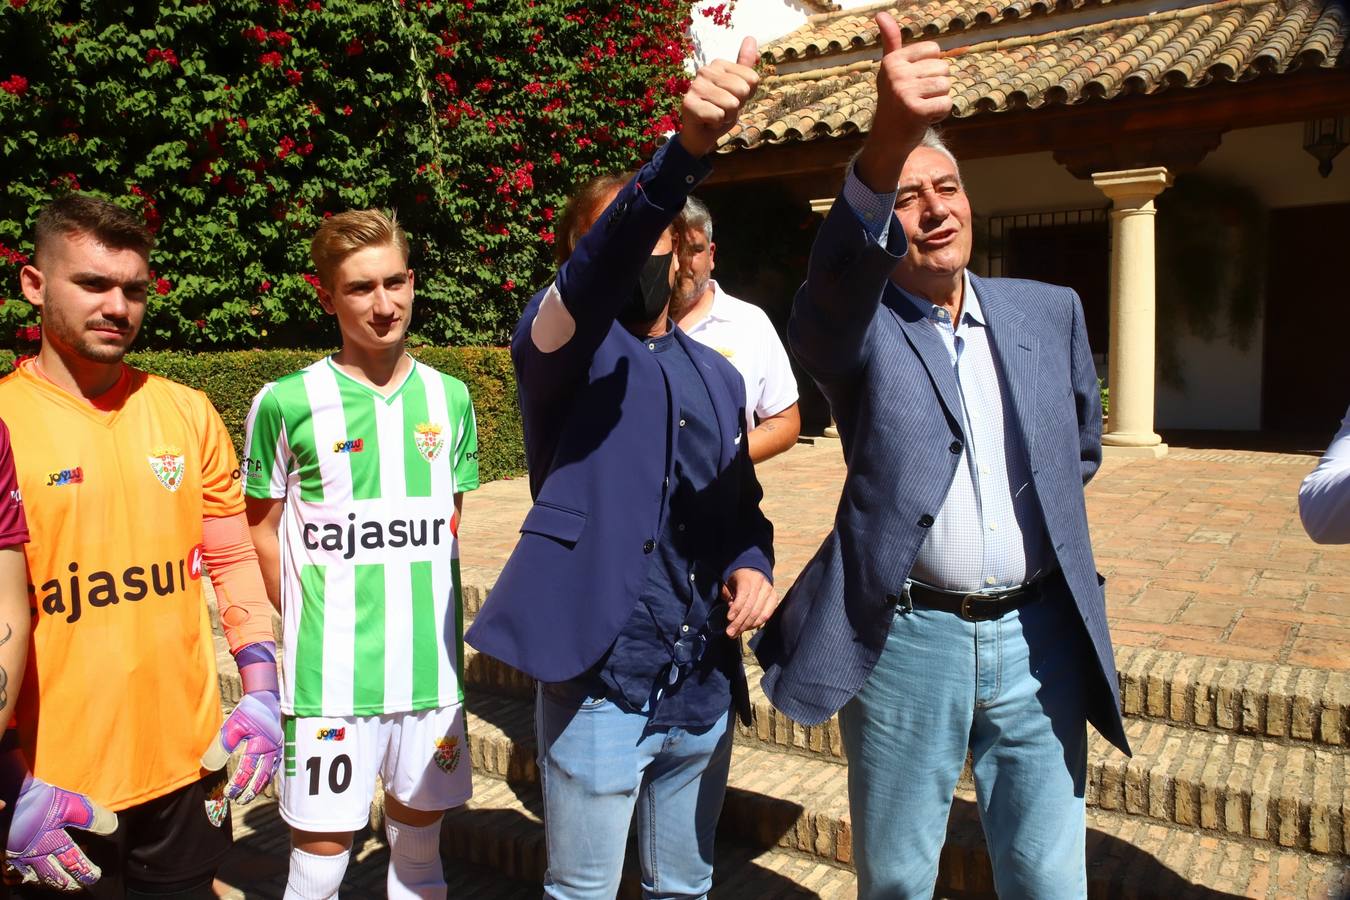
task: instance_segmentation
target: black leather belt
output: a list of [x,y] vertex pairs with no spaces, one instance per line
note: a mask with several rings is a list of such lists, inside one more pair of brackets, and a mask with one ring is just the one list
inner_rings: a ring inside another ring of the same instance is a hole
[[1058,577],[1060,573],[1056,572],[1014,588],[993,592],[970,593],[947,591],[912,582],[907,583],[906,590],[911,605],[953,613],[968,621],[990,621],[1042,599],[1052,579]]

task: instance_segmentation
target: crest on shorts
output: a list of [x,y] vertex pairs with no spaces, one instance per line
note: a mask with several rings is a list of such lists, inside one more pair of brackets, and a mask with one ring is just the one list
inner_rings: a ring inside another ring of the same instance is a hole
[[424,459],[429,462],[434,461],[441,452],[444,446],[443,428],[439,423],[424,422],[415,427],[414,439],[417,450]]
[[433,756],[433,761],[437,767],[447,774],[453,772],[459,764],[461,758],[462,749],[458,735],[440,738],[435,741],[437,748]]
[[149,465],[153,473],[162,486],[171,492],[175,492],[181,484],[185,469],[185,459],[180,448],[173,446],[162,446],[154,449],[148,460]]

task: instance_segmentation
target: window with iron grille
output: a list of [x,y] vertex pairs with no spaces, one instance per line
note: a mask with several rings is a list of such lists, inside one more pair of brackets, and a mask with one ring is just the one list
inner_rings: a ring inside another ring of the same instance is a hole
[[1082,299],[1090,344],[1096,356],[1104,357],[1108,346],[1110,248],[1109,207],[1039,212],[989,217],[986,235],[986,272],[991,277],[1023,278],[1072,287]]

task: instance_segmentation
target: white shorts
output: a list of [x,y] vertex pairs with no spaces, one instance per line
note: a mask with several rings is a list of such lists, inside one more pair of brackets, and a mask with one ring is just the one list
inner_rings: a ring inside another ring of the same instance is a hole
[[368,823],[377,774],[383,779],[385,792],[412,809],[431,812],[463,805],[472,795],[471,767],[461,704],[441,708],[366,717],[285,717],[285,752],[279,791],[281,816],[290,826],[310,832],[346,832],[359,830]]

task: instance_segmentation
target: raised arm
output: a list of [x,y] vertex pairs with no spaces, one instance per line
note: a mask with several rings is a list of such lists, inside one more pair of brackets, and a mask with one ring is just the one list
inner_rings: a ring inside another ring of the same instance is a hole
[[676,140],[667,143],[611,201],[560,268],[555,282],[537,295],[526,308],[511,345],[520,378],[529,383],[529,389],[542,394],[566,392],[585,369],[639,280],[639,274],[659,239],[682,209],[687,195],[712,171],[704,158],[715,149],[718,139],[735,125],[741,109],[759,84],[753,66],[758,54],[753,38],[744,40],[736,63],[717,59],[699,71],[682,100],[682,128]]
[[880,32],[883,54],[877,77],[877,109],[869,135],[847,177],[846,183],[814,241],[806,280],[795,299],[788,340],[801,364],[819,382],[838,381],[862,369],[867,330],[880,302],[889,275],[906,250],[905,237],[892,213],[896,188],[906,159],[922,138],[926,128],[946,117],[950,109],[948,69],[936,44],[927,41],[904,47],[899,27],[888,13],[878,13],[875,18]]

